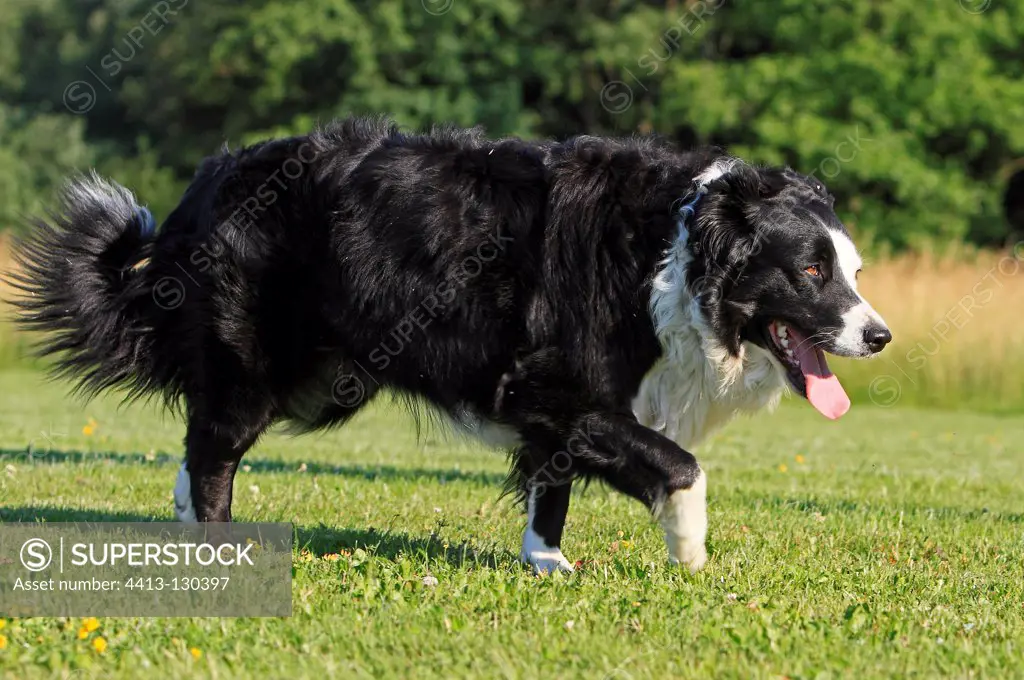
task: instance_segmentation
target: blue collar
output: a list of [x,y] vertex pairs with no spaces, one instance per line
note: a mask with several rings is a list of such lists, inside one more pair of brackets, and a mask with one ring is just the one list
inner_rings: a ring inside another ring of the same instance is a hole
[[153,216],[147,207],[140,206],[136,206],[134,218],[138,222],[140,234],[144,237],[150,237],[155,233],[157,225]]
[[697,192],[695,197],[689,202],[683,205],[679,210],[679,214],[684,224],[688,217],[694,216],[696,206],[700,199],[706,192],[703,188],[697,190]]

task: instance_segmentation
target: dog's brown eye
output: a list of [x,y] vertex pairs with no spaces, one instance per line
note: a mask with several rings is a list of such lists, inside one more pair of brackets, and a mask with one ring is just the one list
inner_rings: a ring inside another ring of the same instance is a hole
[[812,265],[805,268],[805,272],[810,275],[816,277],[821,275],[820,269],[818,265]]

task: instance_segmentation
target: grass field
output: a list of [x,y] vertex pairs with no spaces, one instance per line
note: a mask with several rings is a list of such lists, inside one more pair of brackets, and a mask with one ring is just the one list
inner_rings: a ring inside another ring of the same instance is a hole
[[[235,514],[240,521],[287,521],[295,524],[294,616],[288,619],[101,619],[85,627],[80,619],[0,620],[0,674],[4,677],[135,677],[143,667],[160,673],[214,678],[339,676],[644,678],[649,677],[1024,677],[1024,454],[1020,448],[1024,427],[1024,251],[983,253],[951,259],[904,257],[868,265],[861,287],[892,326],[896,340],[877,361],[832,363],[854,398],[854,410],[838,423],[827,423],[804,404],[788,402],[779,413],[736,422],[697,451],[710,482],[711,559],[707,570],[693,577],[669,567],[660,533],[639,504],[596,486],[574,497],[563,548],[581,567],[570,577],[536,578],[515,562],[524,519],[509,500],[497,500],[506,465],[502,456],[427,430],[420,435],[404,413],[381,404],[338,433],[296,439],[272,433],[249,455],[236,483]],[[25,341],[0,322],[0,521],[171,520],[171,490],[181,455],[182,425],[144,406],[120,409],[113,398],[82,406],[26,366]],[[0,272],[10,267],[0,242]]]
[[[736,422],[698,452],[710,482],[710,563],[705,571],[693,577],[669,566],[660,534],[639,504],[596,486],[574,497],[563,548],[570,559],[583,561],[575,575],[536,578],[514,561],[524,519],[510,501],[497,501],[505,466],[503,456],[414,429],[402,413],[383,407],[371,410],[339,433],[298,438],[272,433],[249,455],[236,483],[235,518],[244,521],[290,521],[297,530],[291,619],[101,619],[80,639],[81,619],[8,619],[1,630],[0,673],[5,677],[133,678],[143,669],[170,677],[586,677],[590,678],[701,677],[1024,677],[1024,457],[1019,453],[1024,417],[884,409],[861,399],[843,421],[828,423],[804,404],[788,403],[778,413]],[[113,399],[80,406],[34,371],[0,372],[0,519],[5,521],[126,520],[171,519],[171,489],[180,457],[182,426],[141,405],[121,410]]]

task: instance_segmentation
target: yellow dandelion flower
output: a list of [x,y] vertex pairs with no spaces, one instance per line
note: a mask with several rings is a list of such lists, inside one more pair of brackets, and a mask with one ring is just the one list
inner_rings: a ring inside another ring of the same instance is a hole
[[192,647],[189,651],[193,658],[198,660],[202,655],[202,651],[196,647]]
[[6,620],[2,619],[0,619],[0,629],[3,629],[6,625]]
[[805,457],[802,455],[799,455],[799,454],[795,456],[795,460],[798,464],[802,464],[805,463]]
[[94,617],[90,617],[83,620],[82,628],[89,632],[97,630],[100,626],[99,620]]
[[107,647],[107,643],[105,639],[101,637],[98,637],[93,640],[92,645],[96,652],[101,653],[105,651]]
[[787,472],[788,468],[786,464],[780,464],[778,467],[778,471],[783,473]]
[[83,627],[79,629],[78,634],[78,639],[83,640],[87,638],[89,634],[89,632]]
[[95,430],[94,426],[90,425],[87,425],[82,428],[83,435],[87,436],[91,436],[94,434]]
[[8,641],[6,636],[2,634],[0,634],[0,650],[2,650],[6,648],[7,644]]

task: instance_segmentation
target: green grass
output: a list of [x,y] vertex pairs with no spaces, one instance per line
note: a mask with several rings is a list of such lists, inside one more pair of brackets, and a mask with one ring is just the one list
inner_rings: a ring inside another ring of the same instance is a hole
[[[6,622],[0,672],[4,677],[134,678],[143,668],[171,677],[609,677],[1024,677],[1024,513],[1024,457],[1019,450],[1024,418],[878,408],[862,401],[839,423],[829,423],[802,404],[787,404],[776,414],[736,422],[698,451],[710,482],[710,563],[695,577],[669,567],[660,533],[639,504],[596,485],[574,496],[563,547],[568,558],[585,562],[575,575],[537,578],[514,562],[524,520],[510,501],[497,501],[505,466],[503,456],[424,432],[419,439],[404,414],[378,407],[335,434],[295,438],[272,433],[249,455],[236,483],[235,514],[240,521],[292,521],[312,555],[294,554],[294,615],[286,619],[101,619],[98,632],[109,643],[102,655],[77,637],[80,620],[30,619]],[[120,410],[113,399],[78,405],[34,372],[0,372],[0,519],[26,521],[171,519],[171,489],[180,457],[181,425],[141,405]],[[90,416],[99,424],[91,437],[82,432]],[[435,588],[422,584],[426,574],[438,578]]]

